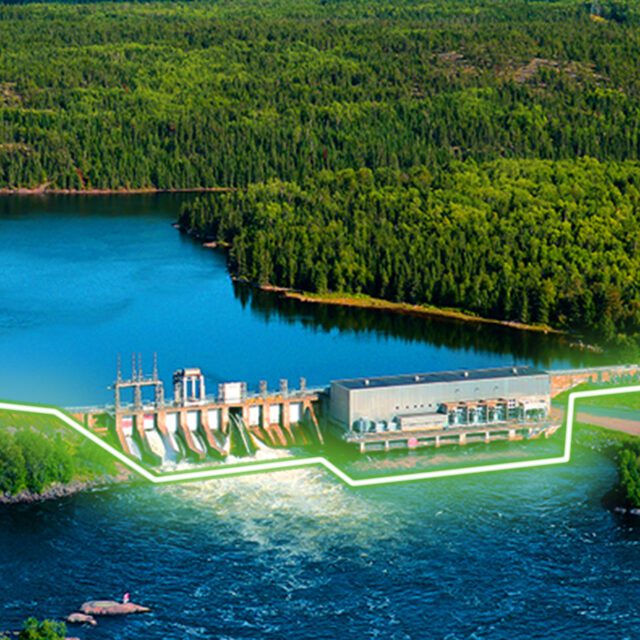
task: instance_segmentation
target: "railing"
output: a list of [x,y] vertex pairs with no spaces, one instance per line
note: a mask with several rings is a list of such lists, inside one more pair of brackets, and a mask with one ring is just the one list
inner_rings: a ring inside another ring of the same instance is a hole
[[104,405],[80,406],[67,407],[63,407],[64,411],[71,414],[78,414],[101,413],[108,412],[113,410],[113,404],[106,404]]
[[[265,393],[257,392],[247,393],[237,400],[224,400],[215,395],[208,395],[203,399],[187,400],[183,403],[179,403],[174,400],[168,400],[161,406],[154,401],[144,402],[139,406],[132,402],[121,403],[118,411],[146,411],[153,412],[161,408],[169,409],[174,408],[191,407],[195,408],[213,404],[233,406],[240,404],[248,400],[275,398],[295,399],[326,392],[329,388],[325,386],[318,386],[301,389],[288,390],[285,394],[275,391]],[[87,414],[94,413],[110,413],[115,411],[115,407],[112,403],[103,405],[66,407],[63,409],[69,413]]]

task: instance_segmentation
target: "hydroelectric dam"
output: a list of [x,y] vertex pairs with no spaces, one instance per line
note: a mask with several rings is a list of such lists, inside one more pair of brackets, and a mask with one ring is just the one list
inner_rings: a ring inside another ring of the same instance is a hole
[[154,466],[178,463],[183,460],[199,462],[254,455],[260,450],[323,447],[328,439],[364,453],[392,451],[503,440],[523,440],[552,435],[562,425],[550,406],[554,396],[581,383],[603,384],[640,381],[640,367],[633,365],[550,371],[524,366],[438,372],[332,381],[328,386],[309,388],[303,377],[296,388],[290,388],[287,379],[281,379],[278,390],[269,390],[266,381],[260,382],[258,390],[249,392],[246,382],[219,383],[215,394],[208,393],[204,373],[198,368],[184,368],[173,372],[173,398],[166,399],[164,384],[158,375],[157,360],[155,356],[151,375],[143,373],[141,357],[133,356],[130,377],[123,376],[119,360],[113,388],[114,398],[112,406],[69,408],[71,414],[99,435],[119,447],[125,454]]

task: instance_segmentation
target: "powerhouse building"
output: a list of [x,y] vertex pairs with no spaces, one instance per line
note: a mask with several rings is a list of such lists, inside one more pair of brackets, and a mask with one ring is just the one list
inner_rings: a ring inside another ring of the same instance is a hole
[[542,421],[549,415],[551,391],[550,378],[548,372],[525,366],[474,370],[464,370],[434,373],[340,380],[331,382],[329,413],[332,421],[345,431],[355,433],[455,428],[476,425],[515,422]]

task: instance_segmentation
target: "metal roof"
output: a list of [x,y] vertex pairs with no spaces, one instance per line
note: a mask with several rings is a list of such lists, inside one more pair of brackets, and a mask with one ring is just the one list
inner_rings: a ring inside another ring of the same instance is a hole
[[511,367],[501,367],[497,368],[461,370],[377,377],[337,380],[332,383],[351,390],[398,386],[420,385],[424,384],[448,382],[457,382],[471,380],[481,380],[505,378],[516,378],[540,375],[549,375],[546,371],[530,366],[515,366]]

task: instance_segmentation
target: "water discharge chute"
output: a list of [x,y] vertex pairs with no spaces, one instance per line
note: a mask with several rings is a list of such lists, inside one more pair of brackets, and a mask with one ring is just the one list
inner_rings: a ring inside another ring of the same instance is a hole
[[193,443],[198,451],[205,454],[207,453],[207,447],[201,435],[198,430],[199,426],[199,416],[197,412],[193,411],[189,411],[187,414],[187,426],[190,432]]
[[143,418],[143,423],[144,437],[150,452],[159,458],[164,463],[168,461],[167,451],[163,440],[160,434],[156,429],[154,415],[150,414],[146,414]]
[[252,441],[249,433],[241,417],[234,415],[230,415],[230,428],[231,452],[237,455],[246,455],[250,456],[254,454],[256,449]]
[[150,430],[145,430],[145,435],[150,449],[153,453],[161,458],[163,462],[169,461],[166,448],[162,438],[158,432],[154,429]]
[[136,458],[140,461],[142,458],[142,454],[138,445],[133,438],[132,435],[125,435],[125,439],[128,447],[129,452]]
[[165,443],[168,454],[172,462],[177,462],[186,456],[186,450],[181,440],[178,436],[178,415],[174,413],[172,414],[168,414],[166,420],[166,434],[164,438]]
[[142,460],[142,453],[138,444],[134,439],[133,418],[132,416],[125,416],[122,420],[121,431],[119,432],[119,436],[126,446],[126,453],[128,453],[139,460]]
[[202,437],[199,433],[195,432],[192,432],[192,437],[194,444],[199,451],[206,454],[207,450],[205,444]]
[[256,450],[269,451],[273,451],[273,449],[266,444],[260,437],[253,432],[249,430],[249,436],[251,441],[253,445]]
[[216,445],[218,452],[224,457],[229,456],[231,449],[231,439],[230,434],[224,434],[218,431],[211,431],[212,437]]

